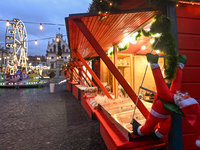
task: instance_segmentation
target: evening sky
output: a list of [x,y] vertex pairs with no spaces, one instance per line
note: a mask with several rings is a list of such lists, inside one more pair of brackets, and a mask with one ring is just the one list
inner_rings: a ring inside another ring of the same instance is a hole
[[[5,0],[7,1],[1,0],[0,5],[0,20],[12,20],[14,17],[24,22],[27,31],[28,41],[28,55],[46,55],[47,45],[48,45],[48,41],[52,42],[52,39],[40,40],[41,39],[55,37],[56,33],[60,33],[64,35],[67,35],[65,26],[53,25],[47,25],[43,24],[43,30],[40,30],[39,27],[40,23],[49,23],[65,25],[65,17],[69,17],[69,14],[84,13],[88,11],[89,4],[93,0]],[[0,41],[1,47],[5,47],[6,21],[0,21]],[[38,40],[38,45],[34,45],[34,40]],[[64,36],[64,39],[67,39],[67,36]],[[25,23],[27,22],[33,22],[31,23]],[[60,28],[60,32],[59,29],[57,29]]]

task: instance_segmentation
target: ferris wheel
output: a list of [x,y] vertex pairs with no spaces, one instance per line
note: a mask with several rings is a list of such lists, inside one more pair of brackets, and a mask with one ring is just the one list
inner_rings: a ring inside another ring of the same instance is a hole
[[14,20],[9,21],[9,24],[6,29],[5,41],[7,54],[6,68],[6,72],[11,74],[12,75],[16,73],[19,68],[25,68],[25,71],[27,71],[27,59],[28,47],[28,43],[27,32],[24,24],[21,20],[17,19],[12,19]]

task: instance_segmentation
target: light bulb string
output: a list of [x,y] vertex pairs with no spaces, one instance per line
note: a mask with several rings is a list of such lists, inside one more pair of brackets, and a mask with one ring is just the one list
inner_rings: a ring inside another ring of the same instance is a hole
[[[65,26],[65,24],[61,24],[49,23],[43,23],[39,22],[41,23],[35,22],[31,22],[23,21],[23,23],[36,24],[42,25],[40,24],[45,25],[54,25],[61,26]],[[5,22],[9,21],[13,21],[14,20],[10,20],[0,19],[0,21],[7,21]]]
[[[39,39],[31,40],[26,41],[28,42],[33,42],[37,41],[50,39],[54,39],[55,37],[50,37],[46,38]],[[4,43],[0,43],[0,45],[6,44]],[[63,35],[63,37],[66,36],[68,35]],[[56,37],[56,38],[57,38],[58,37]]]
[[[32,40],[28,40],[28,42],[31,42],[36,40],[38,40],[36,41],[41,40],[54,39],[55,37],[48,37],[50,38],[45,38]],[[62,36],[66,36],[68,35],[64,35]],[[58,37],[56,37],[56,38],[57,38]]]

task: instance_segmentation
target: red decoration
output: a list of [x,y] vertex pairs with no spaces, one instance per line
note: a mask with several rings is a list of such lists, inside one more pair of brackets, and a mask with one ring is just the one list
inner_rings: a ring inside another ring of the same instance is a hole
[[179,92],[176,92],[181,90],[181,86],[183,70],[184,65],[180,64],[177,70],[176,75],[176,79],[172,81],[171,89],[169,90],[165,82],[158,64],[151,64],[155,66],[157,66],[152,68],[153,75],[155,80],[155,82],[157,89],[157,93],[155,96],[151,111],[146,121],[144,126],[138,128],[137,130],[139,135],[144,135],[150,133],[158,123],[158,128],[155,132],[154,137],[155,135],[157,139],[160,139],[164,137],[169,131],[170,127],[170,118],[171,112],[163,108],[164,102],[159,99],[158,96],[163,100],[167,102],[172,102],[179,106],[183,112],[187,121],[189,122],[192,127],[194,127],[195,131],[197,135],[196,146],[200,147],[200,107],[198,102],[193,98],[192,98],[187,94],[183,94]]

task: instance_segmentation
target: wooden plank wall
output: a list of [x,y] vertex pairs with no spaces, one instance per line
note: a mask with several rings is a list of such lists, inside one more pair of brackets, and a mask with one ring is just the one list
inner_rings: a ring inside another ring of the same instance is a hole
[[[199,102],[200,102],[200,6],[194,5],[189,5],[185,7],[177,7],[177,18],[178,40],[178,46],[179,54],[183,54],[187,55],[188,60],[184,69],[183,74],[182,88],[182,92],[187,92]],[[197,138],[193,128],[190,125],[183,117],[182,122],[183,138],[183,142],[184,150],[191,150],[198,149],[195,144],[195,142]]]
[[104,62],[103,63],[102,59],[100,59],[100,81],[103,82],[107,82],[108,84],[108,69]]
[[[137,55],[133,57],[134,71],[133,75],[134,79],[133,82],[134,88],[132,89],[136,92],[134,93],[138,93],[139,87],[141,86],[142,80],[144,76],[146,68],[147,62],[146,56],[137,56]],[[157,92],[156,89],[155,82],[153,76],[152,71],[150,66],[148,66],[148,67],[144,81],[142,86],[150,90]],[[159,58],[158,63],[161,68],[162,68],[163,64],[164,64],[164,60],[163,58]],[[147,92],[143,90],[140,90],[140,94],[142,91]]]

